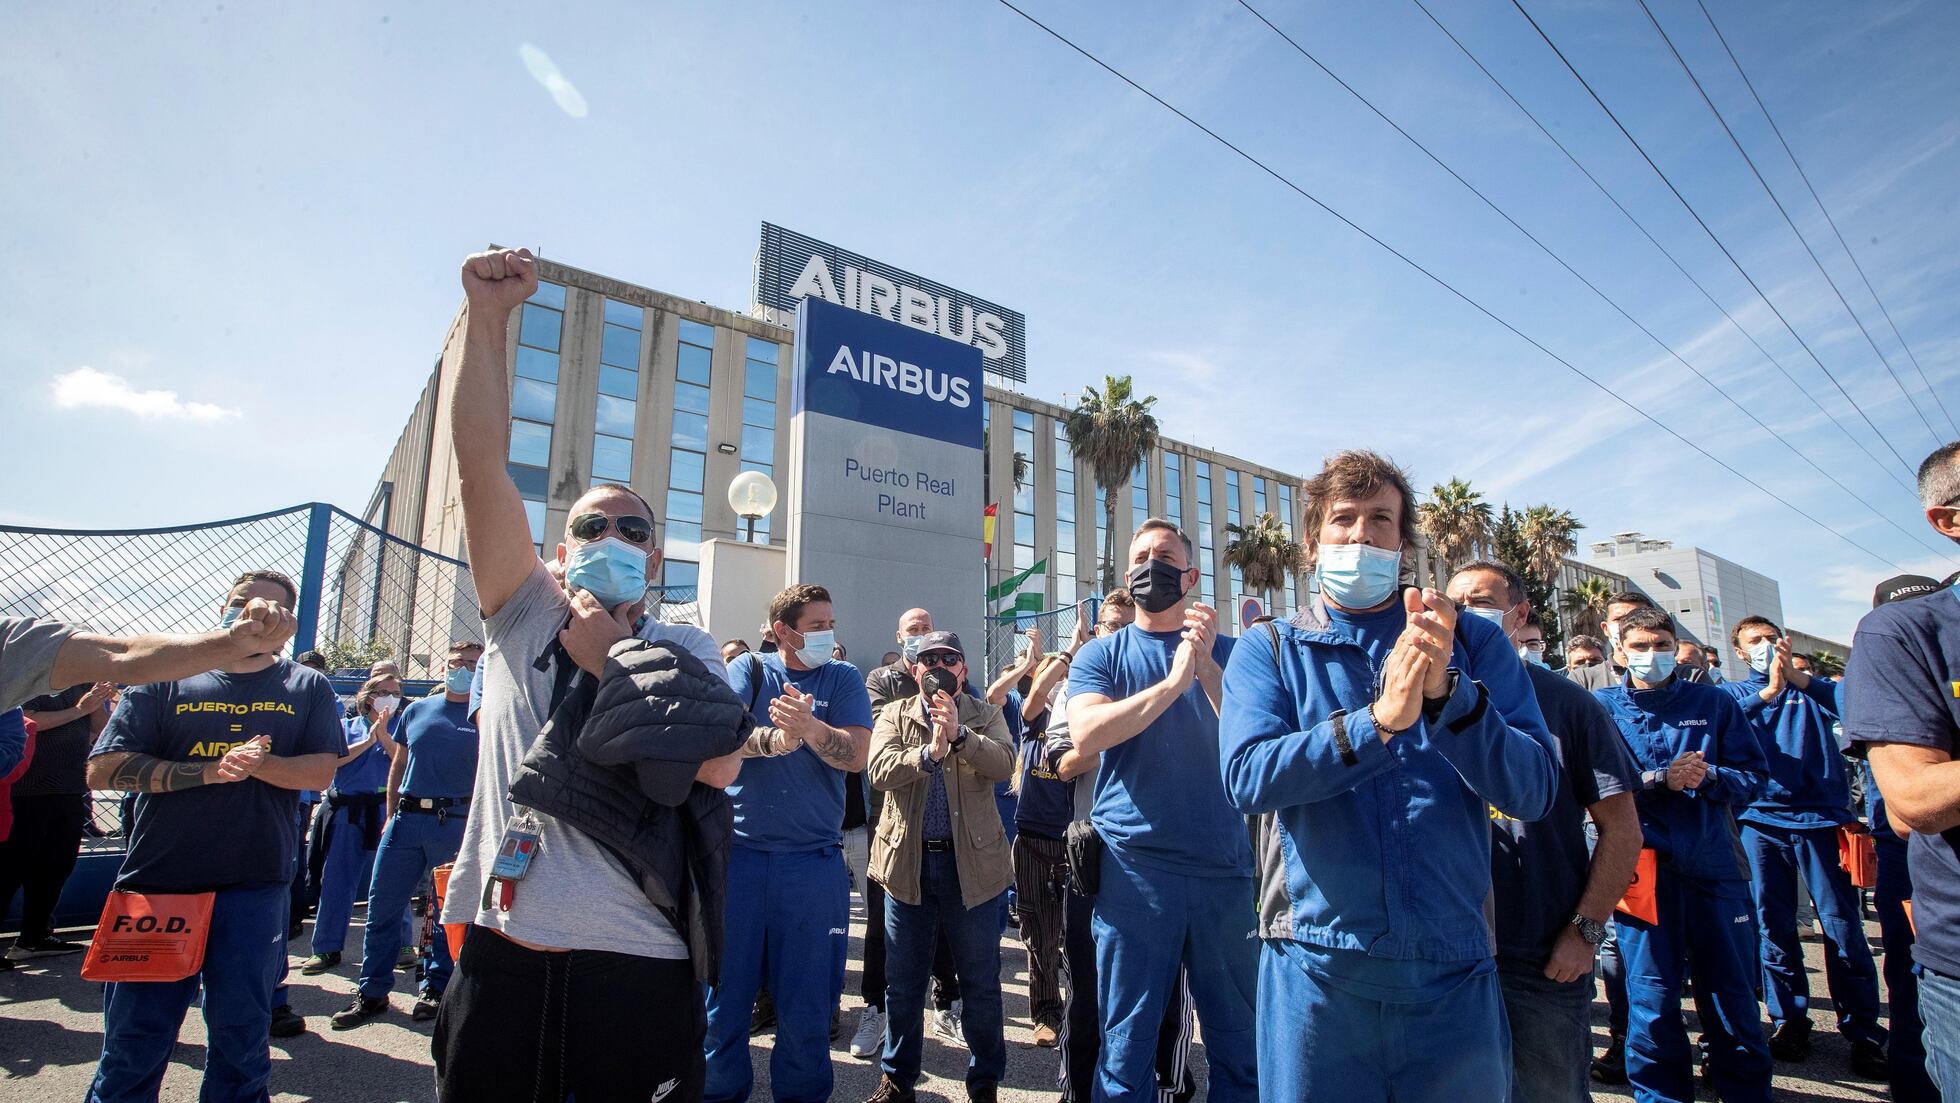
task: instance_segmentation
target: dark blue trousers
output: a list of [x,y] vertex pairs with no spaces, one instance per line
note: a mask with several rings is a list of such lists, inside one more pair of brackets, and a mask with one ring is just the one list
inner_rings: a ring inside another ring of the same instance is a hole
[[920,903],[913,906],[886,895],[887,999],[888,1023],[882,1059],[883,1072],[901,1087],[912,1088],[920,1076],[927,985],[941,931],[951,948],[961,992],[961,1022],[970,1053],[966,1082],[999,1082],[1005,1072],[999,914],[1006,892],[974,908],[965,907],[954,853],[928,851],[921,856]]
[[[403,914],[418,884],[435,866],[455,861],[466,823],[460,812],[443,816],[427,813],[398,812],[386,829],[375,857],[368,897],[368,922],[365,928],[359,990],[364,999],[383,998],[392,990],[404,925],[392,919]],[[423,986],[424,993],[440,996],[445,990],[454,968],[447,942],[439,928],[431,941],[431,960]]]
[[1750,865],[1761,937],[1761,953],[1767,1011],[1774,1025],[1794,1020],[1808,1026],[1809,982],[1797,931],[1796,890],[1799,876],[1807,884],[1824,932],[1826,977],[1839,1030],[1849,1041],[1883,1045],[1887,1032],[1880,1026],[1877,969],[1865,935],[1856,890],[1839,864],[1837,833],[1834,827],[1810,829],[1774,828],[1745,822],[1740,832]]
[[1888,1052],[1888,1084],[1894,1103],[1940,1103],[1941,1095],[1928,1074],[1913,955],[1914,934],[1903,905],[1912,895],[1912,882],[1907,863],[1907,845],[1904,840],[1881,834],[1874,837],[1878,866],[1874,900],[1884,948],[1883,963],[1891,1031]]
[[1723,1103],[1768,1103],[1771,1098],[1771,1063],[1753,983],[1759,969],[1757,940],[1747,887],[1741,882],[1713,882],[1679,876],[1663,865],[1657,879],[1658,926],[1616,912],[1615,921],[1625,966],[1630,1008],[1626,1052],[1628,1077],[1639,1103],[1691,1103],[1695,1098],[1694,1063],[1679,1005],[1685,975],[1692,976],[1714,1083]]

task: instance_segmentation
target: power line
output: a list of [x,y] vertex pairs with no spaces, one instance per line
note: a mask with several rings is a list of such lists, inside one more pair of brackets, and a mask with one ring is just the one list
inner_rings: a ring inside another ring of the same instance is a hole
[[1697,453],[1801,517],[1881,563],[1903,571],[1904,567],[1867,547],[1759,483],[1711,453],[1619,394],[1379,237],[1352,220],[1276,170],[1014,4],[1011,0],[997,0],[1001,5],[1176,116],[1373,243],[1489,319]]
[[1381,109],[1246,0],[1236,0],[1246,10],[1470,192],[1659,347],[1809,467],[1902,534],[1939,555],[1943,550],[1881,511],[1817,463],[1703,372],[1546,244]]
[[1860,278],[1925,387],[1956,434],[1960,434],[1960,427],[1929,380],[1848,243],[1741,64],[1702,0],[1696,0],[1705,18],[1797,172]]
[[1806,387],[1798,382],[1789,371],[1686,267],[1577,157],[1421,0],[1410,0],[1434,25],[1559,150],[1575,168],[1645,236],[1730,324],[1741,335],[1776,368],[1795,393],[1800,394],[1831,422],[1855,446],[1917,504],[1918,498],[1915,488],[1887,465]]
[[1538,23],[1518,0],[1511,0],[1514,6],[1636,150],[1767,306],[1877,437],[1895,457],[1908,476],[1915,474],[1915,469],[1897,450],[1814,351],[1709,226],[1659,166]]
[[1787,224],[1870,346],[1912,410],[1927,428],[1936,448],[1945,442],[1908,391],[1885,355],[1820,259],[1724,118],[1695,74],[1644,0],[1636,0],[1678,64]]

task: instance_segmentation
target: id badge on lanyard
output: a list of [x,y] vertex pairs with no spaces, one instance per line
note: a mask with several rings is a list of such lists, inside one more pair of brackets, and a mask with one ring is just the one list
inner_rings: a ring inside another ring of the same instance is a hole
[[508,912],[513,904],[516,884],[528,875],[529,868],[538,851],[541,841],[540,826],[532,812],[523,811],[509,821],[485,886],[482,908],[489,909],[495,891],[498,909]]

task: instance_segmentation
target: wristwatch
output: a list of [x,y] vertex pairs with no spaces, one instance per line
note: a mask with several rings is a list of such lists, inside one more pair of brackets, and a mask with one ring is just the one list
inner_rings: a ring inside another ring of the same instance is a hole
[[1585,942],[1590,946],[1597,947],[1603,942],[1607,934],[1606,926],[1581,914],[1575,914],[1570,921],[1571,925],[1577,928]]

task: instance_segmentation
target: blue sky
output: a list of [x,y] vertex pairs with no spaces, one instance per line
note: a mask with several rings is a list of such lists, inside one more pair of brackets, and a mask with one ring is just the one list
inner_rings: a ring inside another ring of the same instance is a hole
[[[1028,2],[1030,11],[1219,131],[1721,458],[1884,557],[1868,557],[1677,444],[1367,241],[993,2],[925,4],[173,5],[115,13],[44,4],[14,11],[0,49],[6,264],[0,267],[0,371],[14,444],[0,520],[85,527],[182,523],[321,499],[360,509],[457,308],[456,261],[488,240],[530,245],[566,262],[721,306],[746,308],[757,224],[766,217],[1026,312],[1032,393],[1055,401],[1108,373],[1133,373],[1172,435],[1299,471],[1341,446],[1384,449],[1428,484],[1461,475],[1499,501],[1557,503],[1586,521],[1585,541],[1627,529],[1701,546],[1778,578],[1792,625],[1845,640],[1876,581],[1903,567],[1942,576],[1960,565],[1920,521],[1902,469],[1511,7],[1496,0],[1435,0],[1432,9],[1886,467],[1877,465],[1753,349],[1407,0],[1257,5],[1683,355],[1916,540],[1804,466],[1233,2]],[[1936,3],[1707,3],[1942,397],[1960,415],[1960,68],[1960,9]],[[1910,465],[1937,441],[1893,383],[1632,0],[1526,3]],[[1942,436],[1950,433],[1691,0],[1648,0]]]

